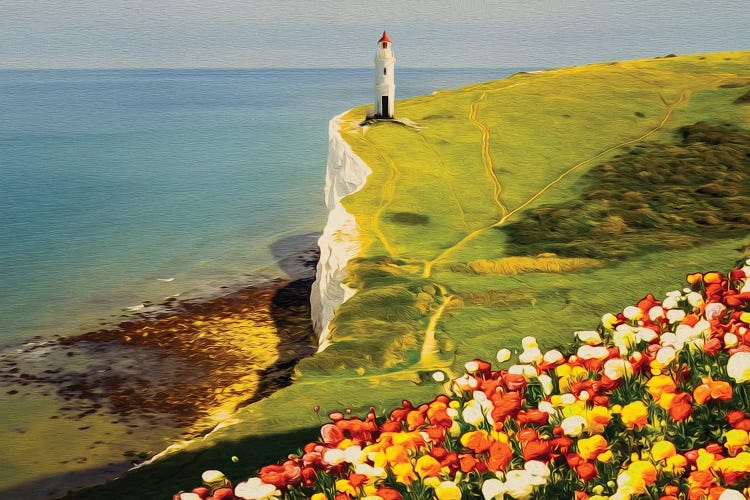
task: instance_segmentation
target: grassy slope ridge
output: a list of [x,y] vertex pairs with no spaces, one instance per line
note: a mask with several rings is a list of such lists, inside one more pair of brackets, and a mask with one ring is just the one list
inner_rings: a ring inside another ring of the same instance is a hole
[[[327,412],[347,408],[361,415],[372,405],[384,412],[405,398],[420,401],[441,390],[428,376],[437,369],[450,373],[475,356],[491,360],[499,347],[519,348],[521,337],[534,334],[546,348],[567,341],[574,330],[595,328],[601,315],[633,302],[649,292],[661,294],[681,283],[686,272],[728,268],[747,251],[748,234],[725,229],[705,246],[699,237],[675,249],[656,248],[615,258],[565,260],[551,254],[537,258],[535,252],[520,252],[517,242],[511,245],[506,227],[523,219],[525,211],[546,205],[571,203],[587,192],[586,171],[623,154],[643,141],[670,143],[678,141],[677,128],[701,121],[750,129],[750,105],[741,103],[750,83],[750,51],[599,64],[515,75],[510,78],[397,102],[396,114],[417,124],[378,123],[362,128],[363,107],[345,114],[341,131],[356,153],[374,170],[364,189],[343,201],[362,229],[362,252],[349,266],[350,284],[360,291],[337,311],[331,348],[300,363],[295,384],[237,413],[237,422],[165,460],[105,486],[77,494],[74,498],[102,498],[115,491],[119,498],[154,498],[196,483],[202,470],[216,467],[238,480],[272,457],[281,458],[314,435]],[[319,404],[321,418],[311,409]]]

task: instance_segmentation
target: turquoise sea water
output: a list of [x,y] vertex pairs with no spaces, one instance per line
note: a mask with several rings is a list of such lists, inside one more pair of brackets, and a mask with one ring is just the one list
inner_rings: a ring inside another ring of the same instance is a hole
[[[0,344],[16,343],[36,335],[69,334],[112,321],[147,299],[156,303],[169,295],[210,293],[222,286],[235,286],[254,274],[282,275],[274,263],[280,251],[270,252],[271,243],[320,230],[326,221],[322,197],[327,147],[327,120],[346,109],[371,101],[372,69],[293,70],[76,70],[0,71]],[[503,69],[397,69],[397,99],[507,76],[517,70]],[[280,252],[300,250],[292,245]]]

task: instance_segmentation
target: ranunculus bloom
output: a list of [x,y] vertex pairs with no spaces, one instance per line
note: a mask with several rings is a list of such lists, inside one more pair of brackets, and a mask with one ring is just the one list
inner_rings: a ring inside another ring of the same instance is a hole
[[727,363],[727,373],[738,383],[742,383],[750,381],[750,352],[735,352],[729,359]]
[[585,460],[590,461],[595,459],[598,455],[606,450],[608,446],[606,439],[598,434],[587,438],[580,438],[577,443],[579,455]]
[[730,384],[724,381],[716,381],[708,379],[694,389],[693,396],[696,402],[700,404],[703,404],[710,399],[717,399],[723,401],[732,400],[732,389]]
[[677,387],[672,377],[667,375],[658,375],[649,379],[646,385],[649,392],[655,401],[658,401],[663,393],[674,393]]
[[652,445],[651,454],[652,458],[657,461],[664,460],[676,454],[676,450],[675,445],[668,441],[658,441]]
[[647,424],[648,408],[642,401],[635,401],[623,407],[620,415],[624,424],[630,429],[643,427]]
[[429,455],[423,455],[417,459],[415,466],[415,471],[421,478],[436,477],[441,473],[441,464],[436,459]]
[[583,461],[579,463],[575,468],[575,470],[579,477],[584,481],[589,481],[597,477],[598,473],[596,467],[592,463]]
[[236,487],[234,493],[238,497],[247,500],[269,500],[281,495],[281,492],[273,485],[267,484],[257,477],[253,477],[244,482],[239,483]]

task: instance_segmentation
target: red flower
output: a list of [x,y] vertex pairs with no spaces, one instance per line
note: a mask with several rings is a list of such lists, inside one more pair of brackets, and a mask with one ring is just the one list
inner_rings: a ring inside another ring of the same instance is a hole
[[506,393],[496,393],[492,399],[494,406],[491,414],[496,424],[502,424],[506,417],[515,415],[521,408],[521,395],[517,392],[510,392]]
[[385,500],[402,500],[401,494],[396,490],[392,488],[388,487],[380,487],[374,494],[381,497]]
[[522,449],[524,460],[528,461],[533,460],[537,460],[546,461],[549,457],[550,452],[547,441],[541,440],[532,440],[523,444]]
[[344,435],[341,429],[334,424],[329,423],[322,426],[320,431],[322,439],[325,444],[332,445],[336,445],[344,439]]
[[529,410],[522,410],[518,413],[516,417],[519,423],[524,424],[528,424],[545,425],[548,423],[548,419],[549,415],[546,413],[536,409],[531,409]]
[[506,373],[503,377],[506,386],[508,390],[513,391],[517,391],[525,389],[527,382],[524,375],[518,374],[508,374]]
[[589,462],[583,461],[575,467],[576,472],[580,478],[584,481],[590,481],[598,476],[598,472],[595,466]]

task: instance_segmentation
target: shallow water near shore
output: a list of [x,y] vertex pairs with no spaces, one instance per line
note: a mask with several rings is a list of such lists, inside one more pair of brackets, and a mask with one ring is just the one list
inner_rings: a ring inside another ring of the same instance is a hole
[[[0,206],[0,275],[0,428],[5,452],[0,461],[0,486],[28,498],[57,497],[72,488],[95,483],[117,474],[178,439],[205,431],[241,405],[287,381],[295,359],[312,352],[306,296],[310,283],[309,250],[326,219],[322,203],[328,120],[343,110],[371,99],[371,69],[340,70],[84,71],[0,71],[0,110],[6,119],[0,126],[0,180],[9,202]],[[510,75],[514,70],[406,70],[399,70],[399,98]]]

